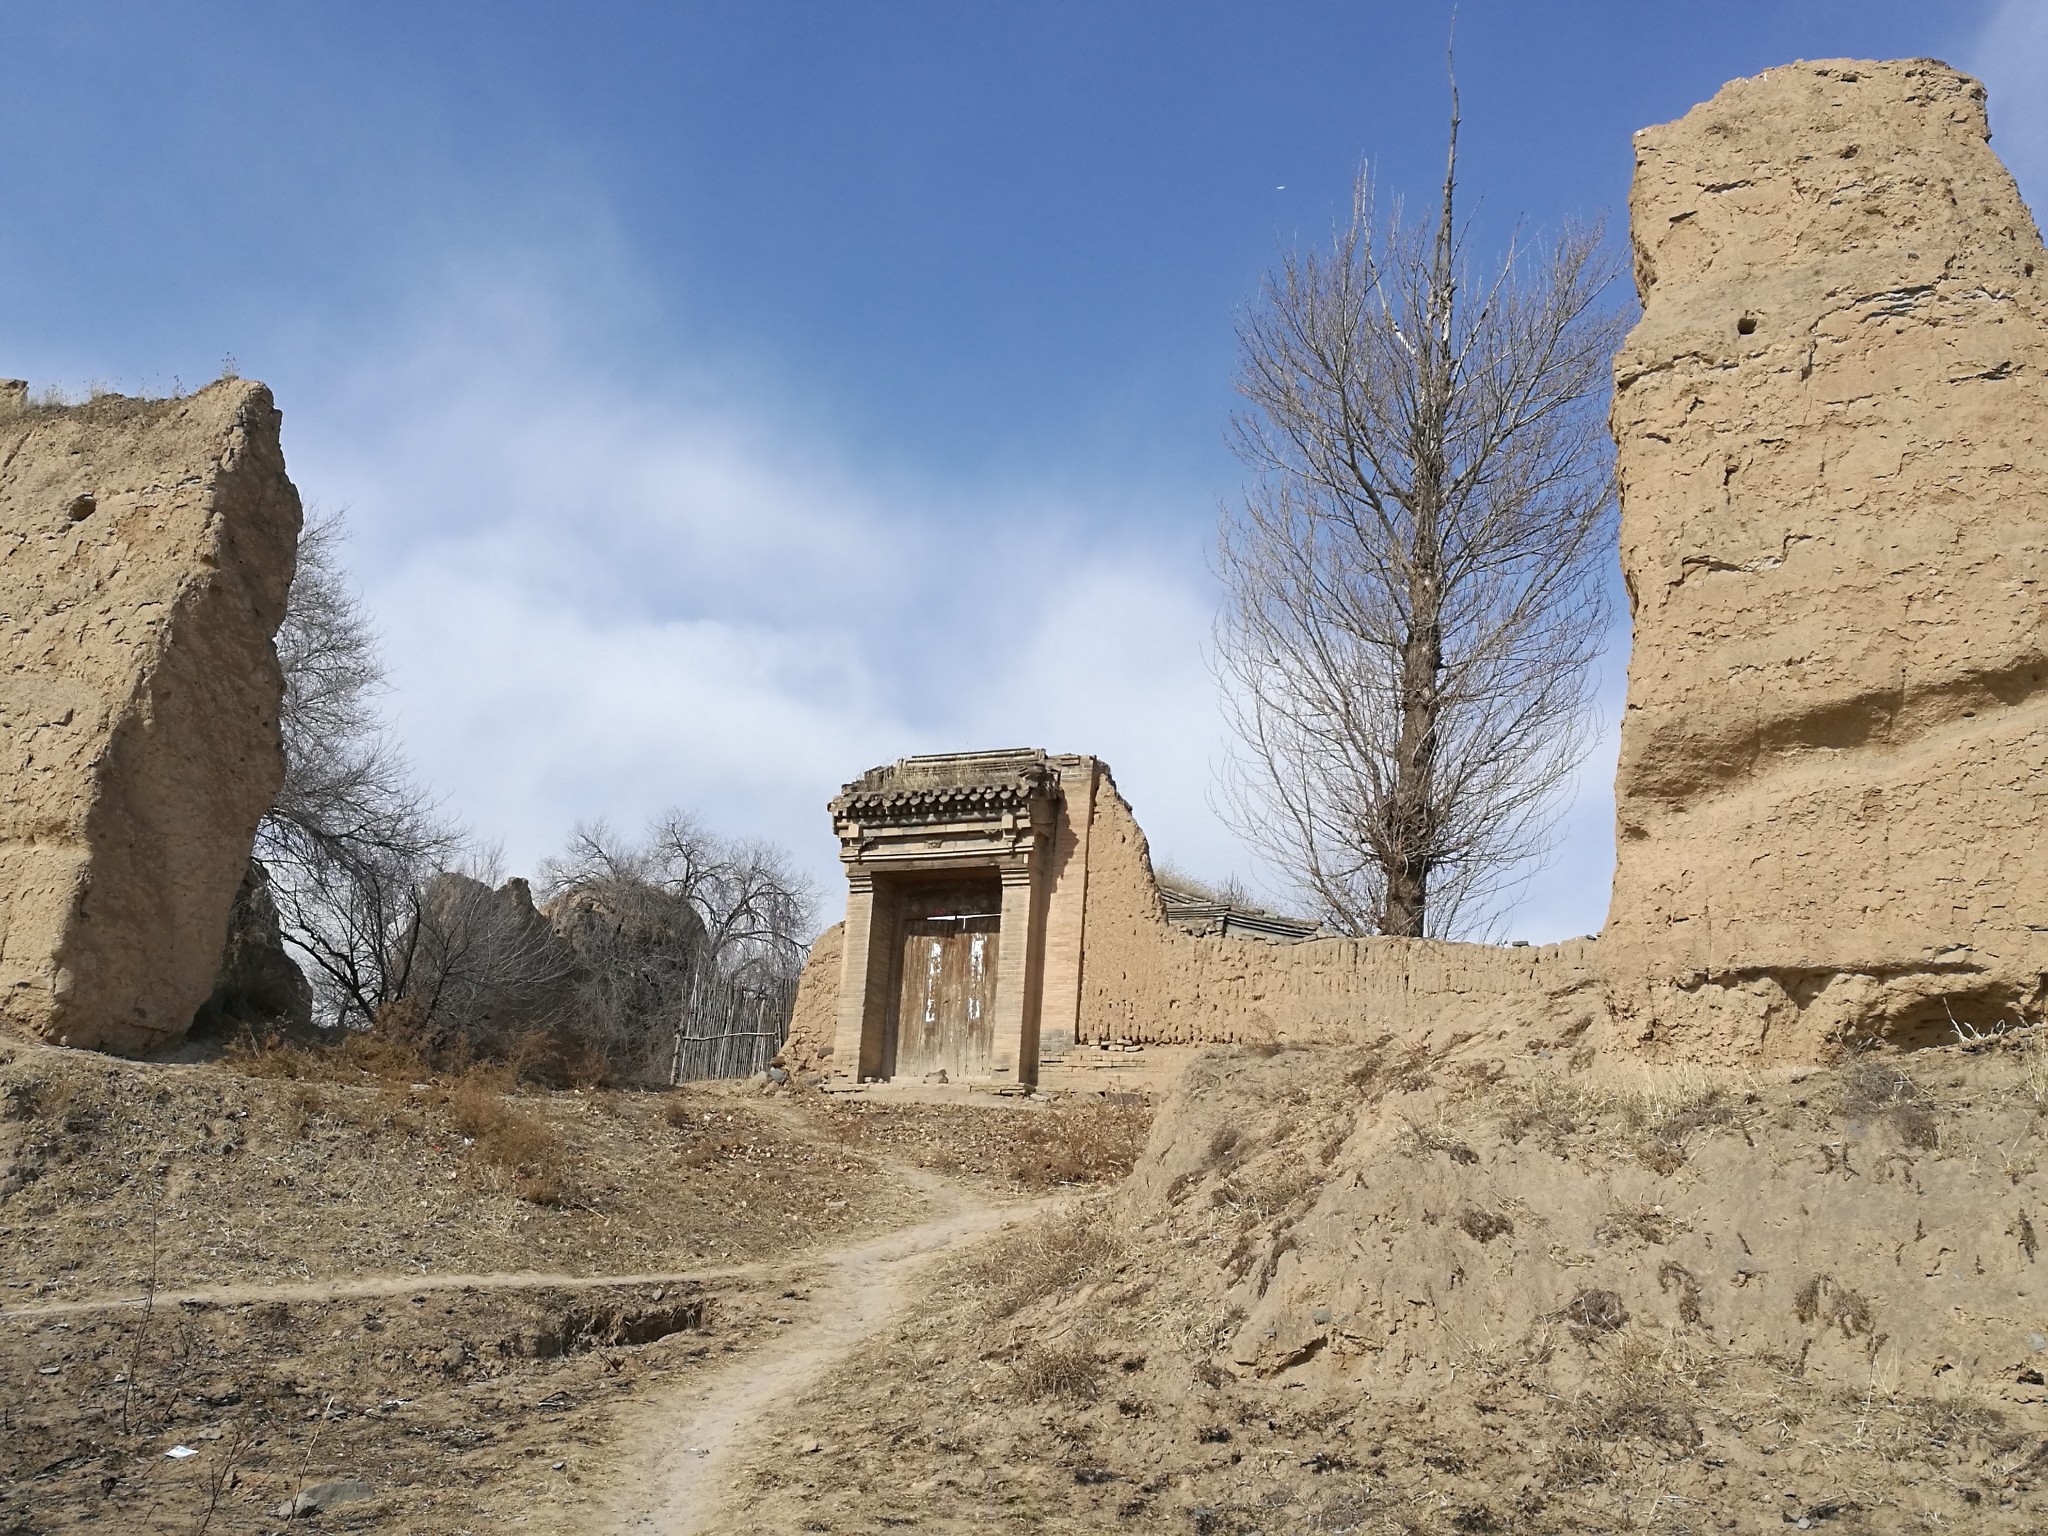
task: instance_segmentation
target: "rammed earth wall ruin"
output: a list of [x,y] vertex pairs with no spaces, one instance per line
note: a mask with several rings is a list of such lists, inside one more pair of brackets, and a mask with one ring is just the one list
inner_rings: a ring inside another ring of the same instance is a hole
[[284,612],[302,513],[279,450],[280,415],[262,384],[228,379],[184,399],[152,401],[107,397],[73,408],[30,408],[21,384],[0,385],[0,752],[8,791],[0,803],[0,1018],[8,1028],[65,1044],[140,1052],[181,1037],[214,989],[235,895],[247,871],[254,830],[283,782],[278,716],[283,684],[272,640]]
[[1533,1027],[1563,1016],[1580,1025],[1593,1023],[1589,940],[1544,947],[1507,947],[1388,938],[1324,939],[1284,945],[1185,933],[1165,922],[1144,836],[1104,766],[1094,801],[1079,1033],[1083,1041],[1126,1039],[1155,1042],[1294,1040],[1340,1041],[1379,1031],[1472,1031],[1503,1024]]
[[[1043,1044],[1056,1052],[1072,1039],[1160,1043],[1222,1041],[1340,1041],[1382,1031],[1454,1033],[1501,1027],[1580,1034],[1606,1013],[1589,939],[1547,947],[1505,947],[1386,938],[1326,939],[1290,945],[1188,933],[1167,923],[1144,835],[1104,763],[1082,757],[1087,777],[1067,779],[1056,846],[1085,865],[1077,934],[1062,935],[1078,968],[1078,999],[1071,1034],[1048,1034]],[[800,989],[785,1061],[851,1076],[834,1044],[841,988],[832,983],[844,965],[842,930],[834,926],[816,943]]]
[[1914,1044],[2038,1012],[2048,963],[2048,866],[2042,861],[2048,758],[2048,257],[2012,179],[1990,149],[1983,87],[1938,62],[1794,64],[1730,86],[1682,119],[1639,134],[1631,219],[1643,316],[1617,360],[1613,420],[1622,492],[1622,556],[1636,627],[1617,791],[1619,863],[1603,951],[1619,1010],[1688,1054],[1732,1044],[1804,1054],[1857,1034]]
[[[1310,1040],[1503,1028],[1567,1039],[1589,1030],[1690,1059],[1809,1058],[1867,1040],[1908,1046],[2041,1013],[2048,974],[2048,461],[2048,255],[2012,180],[1989,148],[1983,87],[1941,63],[1795,64],[1732,84],[1679,121],[1639,133],[1631,217],[1642,317],[1617,360],[1613,412],[1622,496],[1621,554],[1635,628],[1617,793],[1617,867],[1610,921],[1599,939],[1531,949],[1370,938],[1277,945],[1188,935],[1166,924],[1141,833],[1103,767],[1079,813],[1087,872],[1076,1035],[1149,1041]],[[841,952],[829,934],[807,975],[790,1055],[832,1067],[827,977]]]

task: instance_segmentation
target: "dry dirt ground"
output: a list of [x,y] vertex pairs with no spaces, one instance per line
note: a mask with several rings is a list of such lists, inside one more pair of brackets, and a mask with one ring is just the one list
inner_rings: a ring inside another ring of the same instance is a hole
[[2039,1280],[2048,1053],[2026,1033],[1819,1069],[1716,1073],[1601,1060],[1572,1040],[1214,1051],[1196,1059],[1135,1155],[1150,1109],[1099,1101],[1034,1109],[769,1097],[737,1085],[668,1095],[499,1094],[480,1082],[292,1081],[271,1064],[154,1069],[36,1048],[7,1048],[0,1338],[0,1532],[279,1530],[295,1496],[350,1479],[363,1496],[300,1519],[324,1531],[621,1533],[1179,1531],[1208,1536],[1325,1532],[2034,1532],[2048,1527],[2048,1289]]
[[[581,1522],[593,1529],[663,1510],[663,1531],[701,1502],[703,1477],[724,1462],[695,1452],[729,1437],[753,1399],[705,1399],[740,1382],[795,1391],[887,1316],[900,1273],[1068,1186],[1127,1169],[1150,1112],[1135,1106],[843,1106],[810,1096],[726,1084],[661,1094],[572,1091],[510,1094],[490,1078],[382,1078],[291,1055],[191,1066],[148,1066],[12,1042],[0,1044],[0,1533],[265,1531],[316,1521],[319,1529],[454,1533]],[[357,1496],[286,1520],[278,1512],[310,1492],[348,1482]]]
[[1189,1072],[1129,1183],[938,1261],[919,1301],[778,1414],[735,1464],[720,1531],[1179,1531],[1211,1536],[1322,1532],[2036,1532],[2048,1528],[2048,1296],[2036,1269],[2048,1076],[2038,1043],[2022,1036],[1812,1070],[1714,1074],[1603,1064],[1566,1042],[1537,1041],[1510,1057],[1396,1048],[1216,1052]]

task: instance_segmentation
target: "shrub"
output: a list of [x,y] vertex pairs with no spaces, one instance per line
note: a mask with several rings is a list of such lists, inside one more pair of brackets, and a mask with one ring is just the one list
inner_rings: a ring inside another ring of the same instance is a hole
[[1035,1342],[1022,1348],[1012,1366],[1013,1377],[1022,1395],[1032,1400],[1055,1398],[1079,1402],[1092,1401],[1099,1396],[1103,1364],[1091,1340],[1077,1339],[1059,1343]]

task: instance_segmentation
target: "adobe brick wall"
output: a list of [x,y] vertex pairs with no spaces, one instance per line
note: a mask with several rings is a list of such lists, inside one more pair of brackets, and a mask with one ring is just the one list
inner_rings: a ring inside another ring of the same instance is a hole
[[1126,1039],[1153,1043],[1359,1040],[1392,1033],[1422,1037],[1494,1030],[1565,1031],[1589,1028],[1607,1015],[1593,964],[1596,941],[1523,948],[1387,938],[1312,940],[1292,945],[1184,933],[1165,920],[1144,835],[1105,766],[1099,764],[1089,833],[1087,944],[1082,977],[1081,1040]]

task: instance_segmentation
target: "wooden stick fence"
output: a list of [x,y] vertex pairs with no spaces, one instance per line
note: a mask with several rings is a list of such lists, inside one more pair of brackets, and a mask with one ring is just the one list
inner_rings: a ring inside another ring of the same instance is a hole
[[671,1079],[675,1083],[694,1079],[746,1077],[765,1070],[786,1038],[794,1000],[795,981],[745,984],[714,977],[694,990],[686,1017],[676,1034]]

